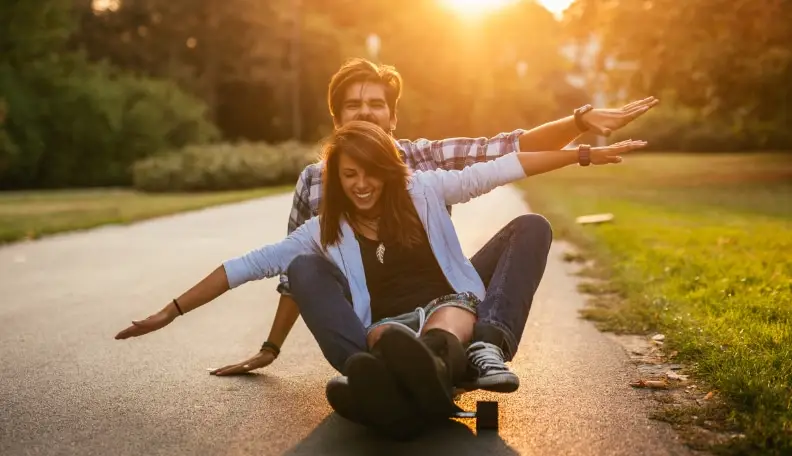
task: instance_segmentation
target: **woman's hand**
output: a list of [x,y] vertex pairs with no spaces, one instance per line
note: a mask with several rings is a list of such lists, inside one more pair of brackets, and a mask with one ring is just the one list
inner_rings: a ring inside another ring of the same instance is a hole
[[595,165],[619,163],[623,160],[620,154],[628,153],[634,150],[643,148],[647,145],[646,141],[625,140],[605,147],[591,147],[591,163]]
[[150,316],[144,320],[132,321],[132,325],[118,333],[115,337],[116,340],[126,339],[130,337],[136,337],[144,335],[162,328],[168,325],[175,319],[178,314],[171,304],[160,311]]
[[252,357],[242,362],[211,370],[210,375],[224,376],[229,375],[237,375],[246,373],[252,370],[268,366],[270,364],[275,360],[276,356],[272,351],[266,350],[262,350]]

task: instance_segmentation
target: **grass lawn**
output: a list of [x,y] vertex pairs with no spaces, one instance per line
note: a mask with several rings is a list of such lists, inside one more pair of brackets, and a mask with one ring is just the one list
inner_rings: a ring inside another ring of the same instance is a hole
[[84,229],[107,224],[127,223],[185,211],[198,209],[220,204],[236,202],[293,190],[293,186],[284,186],[240,191],[175,194],[149,194],[123,189],[62,190],[51,191],[0,192],[0,243],[9,242],[25,239],[37,238],[43,235],[79,229]]
[[[584,168],[576,166],[526,180],[522,186],[533,211],[547,216],[553,224],[556,237],[565,237],[583,248],[584,255],[597,261],[590,275],[608,279],[607,285],[598,287],[603,296],[586,309],[584,316],[596,320],[603,329],[634,333],[663,332],[666,336],[665,351],[678,350],[678,359],[695,370],[697,377],[713,386],[730,408],[729,420],[746,434],[728,447],[715,448],[718,452],[744,454],[792,454],[792,154],[657,154],[631,155],[621,165]],[[575,216],[609,212],[615,215],[613,222],[599,225],[576,225]]]

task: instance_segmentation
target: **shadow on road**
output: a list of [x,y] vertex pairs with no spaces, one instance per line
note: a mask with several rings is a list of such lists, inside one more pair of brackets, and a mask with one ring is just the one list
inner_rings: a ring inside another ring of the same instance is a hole
[[379,436],[361,426],[352,423],[333,413],[324,420],[305,438],[293,448],[283,454],[291,456],[314,455],[334,455],[375,454],[382,456],[401,454],[437,454],[510,456],[520,454],[515,450],[507,445],[496,432],[487,432],[477,435],[463,423],[451,420],[416,439],[408,442],[397,442]]

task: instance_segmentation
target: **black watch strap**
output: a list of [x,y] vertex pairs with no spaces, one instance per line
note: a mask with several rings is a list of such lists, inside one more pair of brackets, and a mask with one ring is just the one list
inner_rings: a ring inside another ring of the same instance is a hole
[[582,116],[592,110],[593,110],[593,105],[587,104],[583,106],[574,110],[574,120],[577,127],[579,131],[584,132],[590,129],[582,120]]
[[280,352],[280,347],[273,343],[268,341],[265,341],[262,345],[260,351],[264,351],[264,350],[272,352],[275,356],[276,358],[279,356]]

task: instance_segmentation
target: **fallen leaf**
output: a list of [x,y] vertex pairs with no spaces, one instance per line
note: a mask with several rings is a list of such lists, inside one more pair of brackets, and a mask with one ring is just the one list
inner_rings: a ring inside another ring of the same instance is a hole
[[664,341],[665,337],[663,334],[657,334],[652,337],[652,340],[657,341]]
[[704,400],[710,400],[713,396],[714,394],[712,390],[705,395]]
[[676,372],[672,371],[667,371],[666,374],[667,378],[671,380],[683,381],[687,381],[689,376],[685,375],[677,374]]
[[595,214],[583,216],[576,217],[576,223],[581,225],[588,224],[595,224],[613,221],[614,215],[606,212],[605,214]]
[[640,388],[665,389],[668,385],[665,380],[645,380],[641,379],[630,383],[630,386]]

